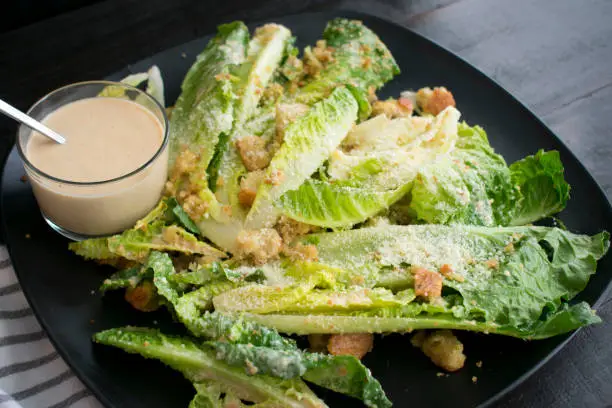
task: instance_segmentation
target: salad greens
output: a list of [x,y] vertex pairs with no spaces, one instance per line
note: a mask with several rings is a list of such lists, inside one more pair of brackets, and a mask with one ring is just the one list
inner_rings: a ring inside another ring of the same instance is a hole
[[413,189],[410,207],[421,221],[432,224],[461,224],[491,226],[524,225],[557,213],[564,208],[569,196],[569,186],[563,178],[563,167],[558,152],[541,152],[514,163],[509,168],[502,157],[494,152],[488,141],[485,131],[478,126],[470,127],[465,124],[460,124],[458,132],[458,139],[454,150],[444,161],[426,166],[419,173]]
[[[101,283],[100,291],[125,290],[125,298],[138,310],[149,311],[162,307],[185,328],[184,336],[169,336],[153,329],[130,327],[110,329],[96,334],[93,341],[158,360],[183,374],[196,390],[189,407],[326,407],[325,403],[308,388],[307,382],[360,400],[368,407],[391,407],[381,385],[360,359],[372,348],[373,335],[440,329],[454,349],[441,351],[432,362],[449,371],[465,362],[461,343],[449,330],[481,332],[532,340],[559,335],[601,321],[587,303],[576,300],[609,248],[609,234],[580,235],[563,229],[531,225],[564,209],[570,192],[559,152],[542,150],[509,165],[492,147],[483,128],[459,121],[461,114],[449,90],[441,88],[402,93],[400,99],[377,100],[376,91],[400,72],[396,61],[377,35],[358,21],[336,19],[328,23],[319,41],[300,52],[289,29],[276,24],[266,24],[251,33],[241,21],[222,25],[188,71],[171,114],[169,175],[164,198],[132,228],[116,235],[72,243],[68,247],[78,255],[119,269]],[[147,72],[128,76],[124,82],[137,86],[147,81],[146,90],[163,104],[163,83],[157,66]],[[286,334],[309,335],[310,349],[302,347],[302,341]],[[106,96],[125,97],[111,85],[102,91]]]

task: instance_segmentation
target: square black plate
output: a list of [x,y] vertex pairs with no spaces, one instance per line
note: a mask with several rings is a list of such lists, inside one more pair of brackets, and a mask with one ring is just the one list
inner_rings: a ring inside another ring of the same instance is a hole
[[[182,328],[174,324],[164,311],[146,314],[135,311],[117,294],[101,298],[95,291],[110,270],[84,261],[67,251],[67,241],[50,230],[41,218],[29,185],[18,180],[24,172],[19,158],[14,150],[6,163],[2,184],[2,221],[13,264],[25,293],[42,325],[62,356],[107,407],[152,408],[186,407],[194,392],[189,383],[178,374],[158,363],[93,345],[90,340],[92,334],[103,329],[131,324],[157,326],[165,330],[180,332]],[[403,72],[383,89],[382,96],[397,96],[400,91],[435,85],[444,85],[453,91],[464,121],[485,127],[493,146],[510,162],[536,152],[539,148],[559,150],[566,169],[566,178],[572,186],[572,199],[560,218],[572,231],[593,234],[605,229],[612,231],[612,210],[605,195],[582,165],[554,134],[524,106],[493,81],[458,57],[428,40],[402,27],[375,17],[356,13],[334,11],[289,16],[273,20],[289,27],[298,38],[298,46],[313,44],[320,36],[327,21],[339,16],[360,19],[378,34],[389,47]],[[395,406],[431,407],[452,406],[456,408],[488,405],[532,373],[562,347],[572,336],[566,335],[535,342],[529,342],[492,335],[461,333],[468,358],[465,369],[446,377],[437,377],[438,369],[410,345],[408,336],[396,335],[376,338],[374,351],[363,360],[381,382]],[[165,51],[138,62],[108,78],[119,79],[129,73],[146,70],[151,64],[157,64],[163,73],[168,101],[173,101],[178,95],[182,79],[197,53],[202,51],[210,36]],[[600,263],[598,272],[578,298],[597,306],[612,277],[612,260],[609,254]],[[316,389],[331,407],[360,406],[358,401]],[[475,367],[476,361],[483,361],[483,368]],[[479,377],[476,385],[472,381],[473,376]]]

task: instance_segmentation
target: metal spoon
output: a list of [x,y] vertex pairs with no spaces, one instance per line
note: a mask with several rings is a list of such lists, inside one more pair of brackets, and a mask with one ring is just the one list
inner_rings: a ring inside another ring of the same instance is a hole
[[38,132],[60,144],[64,144],[67,140],[65,138],[46,126],[0,99],[0,112],[10,117],[32,129]]

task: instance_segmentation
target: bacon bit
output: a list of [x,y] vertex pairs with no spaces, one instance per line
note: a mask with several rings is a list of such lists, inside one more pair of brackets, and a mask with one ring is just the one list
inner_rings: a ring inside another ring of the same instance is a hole
[[341,366],[338,371],[338,375],[343,377],[347,375],[348,373],[347,367]]
[[24,183],[27,182],[28,179],[26,175],[22,175],[20,178],[20,181]]
[[449,278],[454,271],[452,267],[448,264],[443,264],[440,269],[440,273],[444,276]]
[[436,298],[441,296],[443,282],[443,278],[438,272],[430,271],[424,268],[418,267],[413,269],[412,273],[414,274],[415,281],[414,285],[415,289],[415,294],[424,298],[430,299]]
[[362,64],[362,68],[367,69],[372,66],[372,62],[371,58],[367,57],[363,59]]
[[144,347],[146,347],[150,346],[150,342],[148,341],[144,341],[143,344]]
[[493,259],[493,258],[486,261],[485,260],[485,264],[488,268],[493,269],[497,269],[499,266],[499,262],[497,259]]

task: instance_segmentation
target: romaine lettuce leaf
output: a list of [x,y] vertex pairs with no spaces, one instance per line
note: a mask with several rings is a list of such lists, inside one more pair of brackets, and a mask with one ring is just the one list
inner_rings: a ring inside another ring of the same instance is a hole
[[258,284],[243,286],[223,293],[216,296],[213,300],[215,310],[222,312],[229,312],[252,311],[256,313],[268,313],[278,311],[287,308],[303,299],[314,286],[314,282],[300,284],[284,286],[278,285],[271,286]]
[[[163,80],[159,69],[156,65],[152,65],[147,72],[143,72],[131,74],[121,79],[121,82],[134,87],[137,87],[146,81],[147,83],[145,91],[159,102],[162,107],[165,107],[164,88]],[[125,89],[117,86],[109,85],[102,90],[98,96],[122,98],[128,98],[125,94]],[[140,99],[141,95],[136,97],[137,102]]]
[[559,212],[564,209],[569,197],[570,186],[564,179],[564,169],[557,151],[546,152],[540,149],[534,156],[529,156],[510,165],[510,171],[512,180],[521,193],[521,200],[512,213],[511,225],[525,225]]
[[[338,150],[330,156],[328,171],[331,182],[348,181],[362,188],[368,188],[380,191],[394,190],[412,183],[421,168],[425,166],[436,167],[438,162],[445,160],[454,149],[457,138],[457,126],[460,113],[451,106],[435,117],[418,117],[400,118],[391,120],[381,115],[360,124],[350,131],[343,143],[343,151]],[[359,181],[351,181],[357,177]]]
[[416,214],[419,220],[433,224],[462,224],[492,226],[508,224],[513,203],[517,200],[518,192],[512,183],[509,170],[503,158],[494,152],[490,145],[483,129],[477,126],[472,128],[460,123],[456,147],[449,157],[434,164],[421,169],[411,192],[412,198],[410,207]]
[[235,89],[237,94],[235,119],[231,131],[225,135],[215,149],[215,161],[208,167],[208,178],[215,181],[213,188],[218,208],[210,213],[210,217],[197,220],[200,231],[217,245],[231,252],[235,250],[235,241],[238,234],[243,228],[246,212],[240,204],[238,198],[240,177],[246,173],[246,169],[233,143],[251,129],[253,122],[251,118],[262,115],[268,117],[268,110],[258,111],[257,106],[267,85],[280,62],[286,45],[291,39],[291,32],[281,25],[269,24],[258,29],[249,44],[246,62],[238,67],[233,73],[236,80]]
[[304,103],[309,105],[326,97],[338,86],[349,84],[364,91],[371,87],[375,89],[379,88],[399,73],[399,68],[392,55],[376,34],[369,29],[360,21],[338,18],[329,22],[324,30],[323,37],[327,46],[333,48],[332,59],[318,74],[314,76],[293,96],[296,102]]
[[523,225],[553,214],[563,209],[569,196],[569,187],[563,178],[563,168],[557,152],[540,152],[535,156],[530,156],[508,167],[502,157],[494,152],[483,129],[477,126],[471,127],[460,123],[456,147],[447,158],[422,168],[417,176],[411,194],[410,208],[421,222],[433,224],[460,224],[490,226]]
[[247,217],[245,229],[257,229],[274,226],[280,211],[273,205],[285,192],[298,188],[329,156],[332,151],[339,145],[357,119],[358,108],[357,103],[351,92],[345,86],[334,90],[328,98],[313,105],[309,112],[295,121],[286,128],[284,142],[272,160],[266,171],[266,181],[259,187],[255,201]]
[[[198,291],[190,293],[181,297],[169,278],[175,273],[170,259],[167,254],[153,252],[149,257],[146,267],[153,270],[155,286],[159,294],[173,306],[179,320],[195,335],[212,339],[205,344],[216,351],[215,357],[233,366],[243,367],[248,375],[256,375],[268,374],[288,380],[294,381],[297,376],[306,375],[311,382],[362,399],[370,407],[387,407],[391,405],[378,382],[371,375],[368,369],[355,358],[348,356],[327,356],[300,351],[293,340],[284,338],[274,330],[261,325],[238,318],[227,316],[217,312],[200,314],[198,299],[184,300]],[[341,370],[346,373],[346,378],[340,381],[332,381],[330,375]],[[167,364],[186,373],[180,367],[162,359]],[[120,345],[115,342],[110,345]],[[412,299],[405,297],[408,302]]]
[[240,21],[219,26],[217,34],[197,58],[185,77],[181,87],[182,91],[175,105],[171,119],[170,162],[172,166],[179,153],[186,149],[192,150],[198,157],[198,167],[205,170],[212,156],[220,133],[231,131],[234,117],[233,109],[235,97],[229,72],[232,67],[245,61],[249,36],[247,27]]
[[207,343],[217,350],[217,357],[230,365],[243,367],[248,372],[266,374],[285,379],[289,379],[301,376],[306,380],[321,386],[362,400],[366,406],[378,408],[391,407],[391,403],[387,398],[380,384],[371,374],[369,370],[356,357],[347,355],[337,356],[305,352],[296,348],[291,350],[277,350],[267,347],[254,346],[250,344],[234,344],[216,341]]
[[116,347],[128,352],[159,360],[170,367],[179,371],[188,379],[194,383],[211,380],[222,384],[225,390],[235,390],[240,392],[239,397],[245,400],[258,403],[270,400],[277,402],[281,406],[291,408],[301,408],[326,407],[323,401],[318,398],[299,378],[284,380],[264,375],[247,375],[242,368],[232,367],[216,358],[216,353],[213,348],[200,345],[189,338],[166,336],[155,330],[133,327],[127,327],[103,331],[94,335],[94,342]]
[[[598,321],[596,315],[583,313],[584,306],[565,307],[566,303],[585,287],[590,277],[596,270],[597,262],[609,249],[609,234],[605,232],[592,236],[578,235],[555,228],[539,227],[518,227],[496,228],[458,226],[450,227],[435,225],[368,227],[344,232],[317,234],[303,239],[316,244],[320,263],[348,270],[374,266],[380,269],[420,267],[438,271],[445,265],[453,272],[443,280],[444,287],[452,289],[453,295],[443,295],[443,300],[451,296],[447,328],[469,329],[471,322],[477,323],[491,332],[507,332],[524,338],[558,334]],[[405,310],[413,317],[415,311],[409,308]],[[397,316],[403,319],[401,307]],[[458,302],[455,294],[461,295]],[[422,316],[428,320],[432,316]]]
[[548,315],[546,319],[535,322],[533,326],[527,330],[507,325],[499,325],[494,323],[456,318],[450,313],[422,314],[407,317],[397,316],[378,316],[354,314],[338,315],[285,314],[244,314],[243,318],[255,323],[265,324],[284,333],[303,335],[309,334],[350,333],[404,333],[422,329],[453,329],[502,335],[531,340],[545,339],[574,330],[587,325],[601,323],[600,319],[586,302],[581,302],[570,306],[565,304],[556,311]]
[[100,293],[104,294],[107,290],[114,290],[124,288],[136,287],[142,280],[144,276],[141,272],[141,267],[134,267],[130,268],[124,269],[114,273],[109,277],[105,279],[99,289]]
[[415,299],[414,292],[411,288],[394,295],[390,290],[382,288],[361,288],[341,290],[319,290],[303,285],[288,286],[284,287],[259,285],[251,285],[232,290],[219,295],[213,300],[216,310],[223,313],[234,313],[245,312],[262,314],[273,313],[311,313],[316,314],[349,312],[389,308],[407,305]]
[[132,261],[143,262],[152,250],[181,252],[189,255],[194,254],[201,255],[212,261],[224,258],[226,254],[206,243],[198,240],[195,236],[182,228],[175,225],[167,225],[162,221],[155,221],[144,228],[127,230],[121,234],[105,238],[98,238],[70,243],[69,248],[77,254],[88,259],[104,260],[114,258],[124,258]]
[[351,226],[365,220],[387,208],[406,194],[410,187],[409,183],[395,190],[379,191],[342,185],[338,183],[334,184],[315,180],[308,180],[296,190],[288,191],[282,195],[276,204],[287,217],[311,225],[334,228]]
[[209,188],[209,166],[217,150],[224,148],[219,143],[221,136],[230,133],[234,124],[237,93],[232,72],[246,60],[249,35],[247,27],[241,21],[219,26],[217,35],[211,40],[204,51],[199,55],[183,81],[181,93],[172,112],[171,123],[169,181],[167,185],[168,192],[178,197],[183,205],[188,205],[189,212],[196,222],[213,214],[219,213],[221,209],[213,193]]

